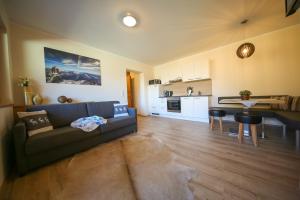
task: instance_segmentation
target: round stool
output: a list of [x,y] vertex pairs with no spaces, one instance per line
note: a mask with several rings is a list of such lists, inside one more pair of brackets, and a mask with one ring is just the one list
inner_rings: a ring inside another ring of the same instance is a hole
[[219,109],[211,109],[209,110],[210,122],[210,127],[212,131],[214,127],[214,117],[218,117],[219,119],[219,123],[221,134],[223,131],[222,116],[223,118],[226,114],[227,113],[223,110]]
[[239,133],[238,137],[239,143],[241,143],[243,142],[244,128],[244,124],[249,124],[251,132],[253,144],[256,146],[258,145],[257,138],[257,129],[256,125],[261,123],[262,121],[262,116],[257,115],[249,113],[236,113],[234,116],[236,122],[239,122]]

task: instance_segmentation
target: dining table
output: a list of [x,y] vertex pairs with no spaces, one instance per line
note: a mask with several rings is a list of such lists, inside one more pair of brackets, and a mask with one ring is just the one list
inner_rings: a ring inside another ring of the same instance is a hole
[[[228,104],[242,104],[243,106],[243,112],[245,113],[249,113],[250,108],[251,108],[258,104],[264,104],[268,105],[275,104],[285,104],[285,102],[284,100],[269,98],[252,99],[246,100],[239,99],[235,98],[237,99],[223,99],[219,101],[219,103]],[[250,136],[249,125],[250,124],[245,124],[244,127],[244,136]],[[262,131],[261,138],[265,138],[264,125],[264,118],[262,115]],[[234,133],[229,134],[232,136],[237,136],[238,133]]]

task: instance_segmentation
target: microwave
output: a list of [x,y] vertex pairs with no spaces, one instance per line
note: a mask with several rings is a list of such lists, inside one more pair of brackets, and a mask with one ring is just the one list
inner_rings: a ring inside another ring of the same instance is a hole
[[149,85],[160,84],[161,84],[161,80],[159,79],[152,79],[154,80],[149,80]]

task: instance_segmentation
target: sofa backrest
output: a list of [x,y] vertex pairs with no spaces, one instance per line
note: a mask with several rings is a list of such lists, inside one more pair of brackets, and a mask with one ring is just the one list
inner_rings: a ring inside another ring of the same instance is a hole
[[104,118],[113,118],[114,114],[114,104],[119,103],[118,101],[106,101],[102,102],[91,102],[87,103],[87,105],[88,115],[91,116],[95,115],[100,116]]
[[85,103],[78,103],[74,104],[57,104],[41,105],[37,105],[29,107],[25,110],[29,111],[33,111],[46,110],[48,115],[49,119],[54,127],[55,128],[66,126],[69,126],[71,122],[83,117],[87,117],[88,115],[87,108],[87,104]]
[[300,112],[300,97],[298,96],[294,96],[293,98],[292,96],[291,111]]

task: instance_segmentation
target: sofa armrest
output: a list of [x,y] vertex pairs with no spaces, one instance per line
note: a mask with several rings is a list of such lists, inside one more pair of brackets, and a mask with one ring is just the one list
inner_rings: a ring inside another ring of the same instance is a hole
[[26,127],[24,122],[18,122],[13,128],[12,132],[13,134],[14,147],[15,149],[16,159],[17,167],[19,175],[23,175],[27,170],[27,164],[25,154],[25,143],[27,139]]
[[137,120],[137,112],[136,108],[128,108],[128,112],[129,116],[134,116]]
[[136,127],[135,131],[136,133],[138,129],[137,116],[137,109],[135,108],[128,108],[128,112],[129,116],[135,117]]

